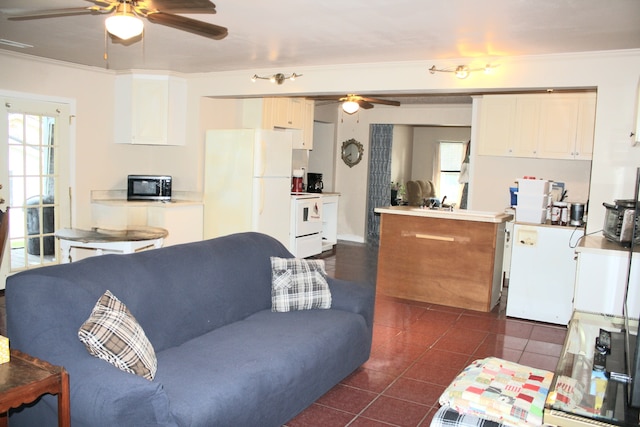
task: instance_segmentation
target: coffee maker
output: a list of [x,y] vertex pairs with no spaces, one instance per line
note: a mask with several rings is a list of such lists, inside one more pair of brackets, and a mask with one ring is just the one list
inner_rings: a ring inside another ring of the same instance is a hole
[[312,193],[322,193],[323,186],[322,177],[322,173],[307,173],[307,192]]

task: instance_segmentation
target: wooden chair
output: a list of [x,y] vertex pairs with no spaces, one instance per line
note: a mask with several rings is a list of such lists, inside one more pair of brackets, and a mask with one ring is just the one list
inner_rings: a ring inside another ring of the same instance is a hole
[[2,261],[5,247],[8,239],[9,229],[9,209],[8,206],[4,214],[0,209],[0,264]]

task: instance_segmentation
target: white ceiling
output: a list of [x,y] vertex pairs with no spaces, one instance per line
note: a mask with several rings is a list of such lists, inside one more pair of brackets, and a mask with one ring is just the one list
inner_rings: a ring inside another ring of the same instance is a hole
[[[331,0],[315,1],[293,0],[214,0],[218,14],[200,14],[187,16],[229,28],[229,36],[218,41],[145,21],[144,40],[128,46],[105,42],[103,22],[106,17],[89,15],[8,22],[6,13],[93,5],[85,0],[0,0],[0,38],[32,45],[32,48],[20,49],[0,44],[1,49],[115,70],[138,69],[191,72],[274,69],[288,74],[303,66],[361,63],[480,58],[484,61],[509,56],[640,48],[640,0],[453,0],[445,1],[423,0]],[[108,61],[103,58],[106,49]]]

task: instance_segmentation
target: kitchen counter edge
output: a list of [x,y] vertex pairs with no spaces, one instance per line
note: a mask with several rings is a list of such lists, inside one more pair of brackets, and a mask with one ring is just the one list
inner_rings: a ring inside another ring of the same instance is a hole
[[414,216],[432,218],[480,222],[501,223],[509,221],[513,219],[513,215],[501,212],[491,212],[456,209],[452,211],[431,209],[408,206],[391,206],[387,207],[381,207],[375,208],[375,213]]

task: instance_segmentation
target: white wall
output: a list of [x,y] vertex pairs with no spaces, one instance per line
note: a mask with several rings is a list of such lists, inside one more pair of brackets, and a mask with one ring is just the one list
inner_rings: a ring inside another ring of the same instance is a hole
[[314,122],[313,141],[313,149],[309,154],[309,162],[307,172],[318,173],[323,173],[323,192],[333,192],[335,179],[334,178],[335,163],[334,156],[336,151],[335,132],[335,124],[317,121]]
[[[607,53],[595,52],[576,54],[492,58],[500,65],[491,76],[478,73],[460,81],[447,74],[428,74],[430,65],[446,66],[466,62],[462,60],[430,60],[409,62],[295,68],[304,77],[282,85],[250,83],[249,76],[277,71],[269,69],[187,75],[188,93],[186,146],[179,147],[113,145],[113,72],[96,68],[77,67],[4,52],[0,53],[0,94],[12,93],[67,99],[76,105],[74,152],[74,226],[90,226],[90,190],[122,189],[128,173],[147,172],[172,174],[177,190],[202,191],[204,134],[201,111],[203,96],[219,97],[358,93],[366,94],[401,93],[454,93],[541,88],[596,88],[598,93],[595,130],[594,154],[589,195],[590,205],[588,232],[600,229],[604,218],[602,202],[631,197],[636,168],[640,163],[640,147],[632,147],[630,132],[635,129],[638,79],[640,67],[640,49]],[[341,234],[365,237],[366,187],[370,123],[414,124],[424,123],[471,126],[471,111],[445,105],[437,109],[411,108],[389,110],[395,107],[379,106],[339,120],[344,120],[336,130],[338,143],[353,137],[365,145],[364,165],[351,168],[336,161],[336,191],[342,193],[339,220]],[[227,115],[231,122],[237,111],[227,111],[226,102],[221,109],[212,104],[206,119],[215,120]]]
[[393,128],[391,163],[391,177],[390,181],[399,183],[403,185],[412,178],[413,140],[414,136],[413,127],[405,125],[398,125]]

